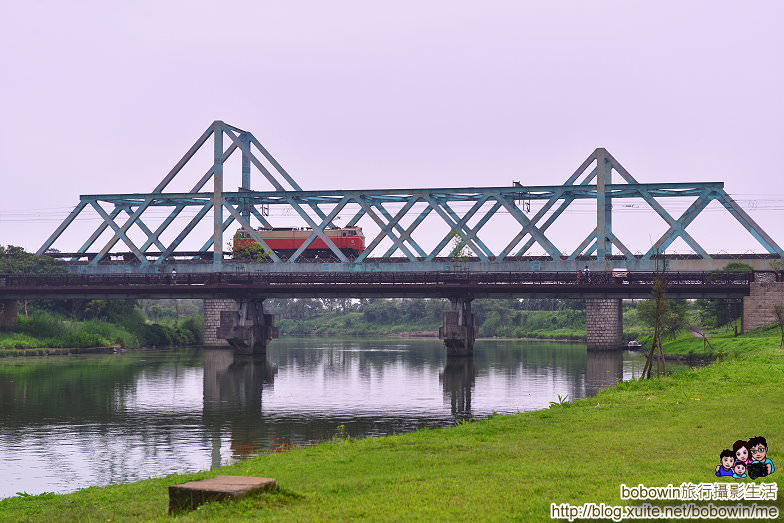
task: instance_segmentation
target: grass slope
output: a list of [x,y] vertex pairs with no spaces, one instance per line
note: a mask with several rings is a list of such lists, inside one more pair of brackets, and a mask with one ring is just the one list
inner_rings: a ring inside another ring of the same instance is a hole
[[[784,352],[778,348],[778,338],[770,335],[728,340],[735,345],[734,356],[701,369],[692,369],[658,380],[628,382],[602,392],[598,396],[542,411],[495,418],[449,428],[374,439],[331,442],[309,448],[262,456],[236,465],[202,473],[172,476],[130,484],[87,489],[72,494],[9,498],[0,502],[0,520],[63,520],[167,519],[167,486],[189,480],[227,474],[277,477],[281,491],[230,504],[211,504],[179,518],[185,520],[242,520],[261,518],[292,520],[371,518],[381,520],[434,520],[517,519],[525,521],[549,521],[549,503],[603,502],[619,506],[619,484],[657,486],[687,482],[713,482],[719,452],[736,440],[764,434],[778,472],[765,480],[784,484],[784,420],[781,416]],[[772,504],[784,509],[781,499]]]
[[[778,328],[770,325],[745,334],[741,338],[737,337],[730,331],[726,329],[717,329],[707,332],[708,344],[704,342],[703,338],[696,336],[690,332],[683,332],[674,339],[665,341],[662,348],[666,354],[698,358],[711,358],[737,355],[756,350],[763,350],[767,347],[779,345],[780,341],[780,332]],[[652,336],[646,336],[638,338],[645,347],[650,347]]]

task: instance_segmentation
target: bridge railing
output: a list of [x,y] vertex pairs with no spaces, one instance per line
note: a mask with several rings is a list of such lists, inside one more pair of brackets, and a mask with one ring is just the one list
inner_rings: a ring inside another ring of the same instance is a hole
[[438,286],[493,285],[563,285],[585,288],[621,285],[634,286],[651,286],[659,279],[669,286],[747,286],[761,275],[770,272],[776,282],[780,279],[779,274],[772,271],[747,272],[733,271],[693,272],[611,272],[593,271],[580,274],[573,272],[475,272],[471,271],[451,272],[402,272],[372,272],[350,273],[340,272],[308,273],[233,272],[211,273],[187,273],[175,276],[163,273],[119,274],[16,274],[0,275],[0,287],[23,287],[142,286],[146,287],[155,286],[188,285],[211,286],[240,285],[267,286],[378,285],[434,285]]

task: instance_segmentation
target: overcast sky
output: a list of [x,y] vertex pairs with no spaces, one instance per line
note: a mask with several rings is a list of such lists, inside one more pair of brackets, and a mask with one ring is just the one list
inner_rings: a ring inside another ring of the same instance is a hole
[[[720,181],[779,244],[783,244],[782,141],[784,137],[784,74],[782,66],[784,2],[673,1],[345,2],[53,2],[0,0],[0,47],[2,123],[0,130],[0,243],[37,249],[84,194],[150,191],[212,121],[219,119],[253,132],[305,189],[340,189],[509,185],[513,179],[528,185],[560,185],[596,147],[605,147],[641,182]],[[718,208],[698,220],[690,231],[710,251],[761,252],[761,248]],[[645,250],[666,227],[650,211],[619,209],[614,221],[620,237],[634,250]],[[585,234],[576,230],[594,218],[585,204],[565,216],[562,226],[549,235],[560,249],[571,252]],[[99,222],[85,219],[56,245],[61,250],[75,250]],[[486,234],[510,238],[508,231],[488,230]],[[689,202],[671,207],[682,212]]]

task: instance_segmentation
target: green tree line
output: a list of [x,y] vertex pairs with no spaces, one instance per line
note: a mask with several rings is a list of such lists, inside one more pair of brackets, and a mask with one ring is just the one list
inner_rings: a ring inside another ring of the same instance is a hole
[[[280,334],[301,335],[325,334],[334,335],[381,335],[412,331],[437,331],[442,322],[443,312],[449,309],[449,301],[442,299],[394,299],[374,298],[370,299],[305,299],[265,300],[265,310],[275,315]],[[480,336],[564,338],[578,338],[584,336],[584,302],[580,300],[534,299],[484,299],[472,301],[472,310],[475,314]]]

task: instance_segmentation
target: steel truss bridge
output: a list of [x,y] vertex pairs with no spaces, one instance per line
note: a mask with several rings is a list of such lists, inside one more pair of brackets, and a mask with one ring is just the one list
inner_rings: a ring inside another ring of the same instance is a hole
[[741,297],[749,293],[750,283],[756,280],[774,281],[784,279],[784,273],[767,272],[633,272],[621,274],[610,272],[596,272],[579,280],[573,272],[408,272],[393,273],[377,272],[355,273],[280,273],[268,272],[189,273],[173,276],[165,274],[67,274],[13,275],[0,276],[0,299],[43,298],[228,298],[242,299],[263,296],[267,298],[318,297],[432,297],[452,298],[461,297],[480,298],[521,297],[650,298],[653,283],[659,279],[666,285],[668,296],[690,298]]
[[[290,273],[475,271],[480,272],[528,271],[574,271],[587,262],[600,270],[622,267],[633,271],[680,270],[715,270],[740,257],[759,270],[770,269],[770,261],[784,259],[784,251],[724,190],[722,182],[686,183],[639,183],[606,149],[596,149],[562,185],[487,187],[304,191],[278,162],[251,133],[217,120],[205,131],[151,193],[81,195],[79,203],[37,252],[67,259],[71,271],[85,274],[165,272],[174,266],[181,273],[263,272]],[[713,200],[719,203],[760,244],[762,253],[751,255],[710,255],[686,229]],[[633,253],[612,230],[612,205],[616,199],[635,199],[649,205],[669,226],[645,253]],[[573,251],[564,253],[546,233],[570,205],[577,200],[596,200],[595,227]],[[269,248],[254,226],[272,227],[270,209],[277,209],[311,229],[308,239],[287,258]],[[350,215],[340,226],[361,226],[379,231],[356,257],[347,256],[325,233],[335,227],[339,215]],[[262,264],[229,259],[223,249],[233,223],[246,230],[269,254]],[[84,211],[94,210],[102,221],[77,250],[53,251],[57,241]],[[213,162],[188,192],[165,192],[168,186],[211,140]],[[224,190],[224,165],[234,153],[241,156],[241,185],[237,191]],[[695,198],[682,215],[675,217],[659,202],[661,198]],[[427,244],[420,235],[424,223],[434,219],[449,231]],[[307,259],[306,248],[317,238],[323,241],[333,255],[326,259]],[[662,254],[679,237],[694,251],[694,255],[676,256]],[[488,247],[487,235],[505,235],[501,250]],[[271,191],[252,190],[250,181],[262,178],[271,185]],[[198,239],[200,222],[212,220],[212,234]],[[500,214],[509,214],[514,225],[494,226],[493,221]],[[540,201],[544,204],[531,216],[525,211],[525,202]],[[472,252],[466,257],[449,254],[451,243]],[[162,209],[169,214],[155,224],[149,216]],[[199,250],[179,250],[182,243],[195,244],[204,242]],[[544,250],[545,256],[527,256],[535,245]],[[624,183],[613,183],[613,172],[620,176]],[[131,231],[143,240],[131,240]]]

